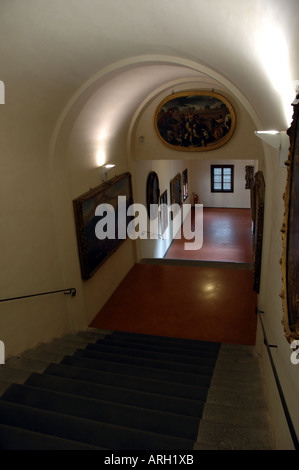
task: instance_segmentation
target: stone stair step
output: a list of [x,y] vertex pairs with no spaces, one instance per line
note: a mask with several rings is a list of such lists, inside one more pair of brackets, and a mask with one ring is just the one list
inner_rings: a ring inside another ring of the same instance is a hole
[[81,368],[85,368],[97,371],[110,371],[117,374],[126,374],[137,377],[140,377],[157,380],[161,380],[196,386],[208,386],[210,383],[211,377],[209,373],[203,375],[197,374],[184,373],[173,370],[157,369],[149,367],[144,367],[140,365],[134,365],[109,361],[103,361],[96,359],[84,358],[86,357],[65,356],[62,363]]
[[225,424],[229,424],[235,426],[239,426],[245,428],[249,428],[258,429],[262,431],[268,432],[270,424],[269,423],[269,415],[267,409],[252,409],[249,413],[247,408],[242,408],[234,406],[222,405],[215,404],[207,402],[204,407],[203,418],[204,420],[219,423]]
[[8,364],[7,364],[0,366],[0,380],[7,383],[23,383],[27,380],[31,373],[31,371],[24,370],[20,369],[15,369],[8,366]]
[[[123,388],[120,383],[113,385],[98,384],[90,382],[87,383],[83,381],[52,375],[32,373],[25,383],[26,385],[67,394],[71,394],[93,399],[125,404],[142,408],[146,408],[166,411],[172,413],[182,414],[187,416],[200,417],[202,416],[205,395],[202,401],[188,398],[183,398],[159,393],[158,387],[153,394],[148,388],[147,391],[135,389]],[[161,387],[164,384],[159,383]]]
[[261,429],[251,428],[213,421],[203,419],[200,421],[198,435],[195,448],[199,445],[204,446],[210,446],[220,450],[273,450],[273,437],[271,433],[264,430],[266,429]]
[[31,431],[91,445],[107,449],[131,450],[133,445],[135,450],[156,450],[173,449],[192,450],[194,442],[191,440],[144,431],[139,429],[135,429],[92,420],[39,409],[14,403],[7,402],[0,400],[0,408],[1,424],[17,427]]
[[257,396],[249,394],[243,391],[242,392],[238,392],[234,390],[230,390],[216,389],[212,386],[209,390],[207,398],[207,403],[218,405],[241,409],[247,409],[247,412],[251,412],[253,410],[265,410],[265,403],[264,397]]
[[266,397],[259,359],[252,346],[203,342],[132,333],[87,328],[86,330],[66,335],[26,351],[19,357],[10,358],[0,369],[0,438],[7,430],[7,447],[18,435],[27,448],[33,445],[36,437],[36,449],[79,449],[93,450],[113,448],[128,450],[134,441],[134,449],[235,450],[273,450],[275,446],[266,401]]
[[167,396],[194,400],[205,401],[208,393],[208,385],[195,386],[190,384],[167,381],[165,375],[161,380],[156,380],[152,378],[144,377],[139,377],[136,381],[136,376],[120,373],[118,374],[109,370],[102,370],[98,371],[94,369],[88,369],[72,365],[64,364],[51,364],[46,368],[45,373],[54,376],[67,378],[101,385],[116,386],[131,390],[160,394]]
[[123,426],[135,429],[186,439],[195,440],[197,433],[199,421],[198,417],[190,416],[153,409],[138,407],[134,405],[123,404],[115,402],[105,401],[98,399],[43,389],[27,385],[13,384],[2,396],[3,401],[56,413],[119,426]]
[[24,357],[14,357],[9,360],[5,365],[7,368],[14,369],[21,371],[34,372],[43,372],[48,365],[50,361],[45,361],[30,359],[28,359]]

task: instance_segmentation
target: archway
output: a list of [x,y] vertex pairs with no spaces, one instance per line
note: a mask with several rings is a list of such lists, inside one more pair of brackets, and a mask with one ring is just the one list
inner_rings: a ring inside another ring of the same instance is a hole
[[115,171],[118,175],[126,170],[134,172],[132,148],[137,122],[146,106],[168,91],[174,83],[182,85],[192,81],[209,86],[216,83],[228,90],[242,106],[246,108],[254,123],[259,126],[258,118],[250,104],[238,89],[224,77],[202,65],[182,58],[167,56],[139,56],[115,63],[102,70],[83,85],[72,98],[61,114],[53,133],[49,159],[53,205],[55,213],[56,227],[60,256],[60,266],[66,283],[76,286],[78,293],[76,301],[71,304],[69,313],[71,327],[75,329],[89,323],[130,269],[136,260],[134,243],[128,240],[120,250],[87,282],[81,280],[72,204],[72,200],[84,192],[100,183],[99,166],[101,162],[113,160],[116,164]]

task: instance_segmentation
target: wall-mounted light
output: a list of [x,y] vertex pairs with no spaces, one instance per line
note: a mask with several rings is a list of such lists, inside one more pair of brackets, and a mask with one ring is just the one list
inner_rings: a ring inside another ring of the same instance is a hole
[[285,167],[285,162],[288,158],[289,142],[289,138],[288,134],[284,131],[268,130],[270,131],[255,131],[254,134],[262,140],[274,148],[279,149],[279,163],[280,167]]
[[107,175],[110,170],[115,167],[115,164],[111,163],[108,163],[106,164],[102,166],[101,167],[102,175],[102,179],[104,182],[107,178]]

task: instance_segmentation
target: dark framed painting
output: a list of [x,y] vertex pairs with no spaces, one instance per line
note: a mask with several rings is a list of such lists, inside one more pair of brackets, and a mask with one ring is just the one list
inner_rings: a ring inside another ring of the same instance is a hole
[[246,166],[245,169],[245,189],[251,189],[253,184],[254,176],[254,167],[252,166]]
[[282,267],[282,290],[281,295],[283,303],[283,323],[286,337],[289,342],[299,339],[299,236],[299,135],[298,123],[299,119],[299,104],[294,104],[294,112],[291,126],[287,131],[290,141],[288,159],[285,163],[288,169],[287,180],[284,196],[285,208],[284,220],[281,228],[283,245],[283,253],[281,261]]
[[182,178],[183,196],[183,201],[185,201],[188,197],[189,194],[188,189],[188,171],[189,170],[185,169],[182,174]]
[[182,179],[181,174],[177,174],[170,182],[170,192],[171,204],[173,207],[172,216],[175,216],[179,210],[179,206],[183,205],[182,204]]
[[[127,216],[127,209],[133,202],[132,185],[130,173],[126,173],[117,176],[80,196],[73,201],[78,248],[81,269],[82,279],[86,280],[90,278],[97,270],[118,248],[123,243],[127,237],[127,227],[132,218]],[[115,229],[109,232],[106,222],[108,211],[110,216],[111,226]],[[97,227],[99,223],[103,225],[101,240],[97,234]],[[122,196],[121,203],[118,196]],[[97,210],[101,207],[101,211]],[[107,233],[105,237],[105,230]]]
[[236,119],[233,107],[227,99],[218,93],[203,91],[189,91],[172,94],[163,100],[156,110],[154,124],[157,133],[162,142],[173,150],[188,151],[204,151],[217,149],[227,143],[233,135],[236,124]]
[[158,176],[156,172],[152,171],[153,172],[150,172],[147,179],[146,194],[147,210],[149,219],[152,220],[156,219],[156,218],[158,214],[158,209],[160,194],[159,184],[159,180]]
[[161,234],[162,236],[165,232],[168,226],[168,205],[167,190],[165,190],[160,197],[160,220]]
[[254,176],[254,181],[252,186],[253,198],[252,196],[253,229],[253,257],[254,279],[254,284],[253,288],[258,294],[260,290],[260,279],[261,273],[262,255],[264,222],[265,189],[265,183],[263,173],[262,171],[258,171]]

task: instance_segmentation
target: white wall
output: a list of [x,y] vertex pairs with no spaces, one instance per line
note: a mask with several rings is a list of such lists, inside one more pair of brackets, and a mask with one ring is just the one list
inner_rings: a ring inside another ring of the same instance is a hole
[[[121,94],[122,100],[127,100],[123,113],[119,111],[119,99],[118,84],[123,80],[119,77],[105,84],[91,81],[66,104],[59,95],[50,104],[47,96],[43,96],[38,86],[23,80],[17,82],[14,87],[9,83],[6,104],[2,105],[0,117],[1,127],[1,157],[0,212],[2,229],[0,233],[1,252],[0,299],[72,287],[77,289],[76,298],[61,294],[0,303],[0,338],[5,344],[6,358],[18,354],[42,341],[49,341],[68,332],[84,328],[89,324],[135,262],[134,244],[128,239],[120,248],[89,281],[82,282],[81,276],[72,200],[101,183],[101,173],[98,166],[105,161],[115,161],[117,174],[130,170],[126,150],[129,121],[127,114],[131,115],[136,104],[127,94]],[[70,86],[70,93],[76,92]]]
[[[60,264],[55,219],[55,211],[51,197],[51,178],[48,164],[49,144],[54,124],[49,109],[45,110],[42,100],[36,89],[32,91],[27,81],[20,81],[18,87],[7,84],[9,91],[5,104],[1,106],[0,120],[1,138],[0,215],[1,219],[0,242],[1,247],[0,299],[39,293],[72,287],[63,276]],[[5,344],[6,357],[17,354],[41,341],[48,341],[55,335],[60,335],[67,331],[69,323],[68,306],[74,299],[61,294],[0,303],[0,338]],[[33,101],[31,92],[36,97]]]
[[[134,175],[134,201],[146,206],[146,186],[148,174],[152,171],[156,172],[159,178],[160,194],[167,190],[167,201],[169,206],[168,221],[168,227],[162,237],[151,239],[150,233],[146,239],[137,239],[137,254],[138,260],[145,258],[161,258],[163,257],[181,226],[181,219],[179,214],[172,220],[170,209],[171,204],[170,187],[170,181],[178,174],[183,172],[187,167],[189,173],[189,161],[172,160],[155,160],[153,161],[136,161]],[[189,191],[189,195],[183,204],[191,204],[191,196]],[[162,235],[159,219],[156,221],[159,235]],[[155,226],[152,231],[157,232]],[[150,224],[149,229],[150,232]]]
[[[250,190],[245,188],[245,167],[248,165],[255,166],[256,162],[253,160],[204,160],[198,161],[192,160],[190,163],[190,182],[192,191],[199,195],[199,203],[203,204],[206,207],[218,207],[241,208],[250,208]],[[234,193],[211,193],[211,174],[210,167],[215,164],[221,164],[234,165]]]
[[97,89],[96,85],[86,89],[69,110],[60,127],[56,140],[53,155],[53,195],[54,203],[57,207],[56,218],[61,263],[65,278],[78,287],[78,300],[72,304],[71,316],[74,320],[75,327],[86,326],[92,321],[133,265],[135,261],[135,251],[134,242],[128,239],[116,250],[94,274],[90,279],[83,281],[81,275],[73,207],[71,202],[90,189],[99,186],[102,182],[102,171],[100,167],[103,163],[113,162],[116,166],[107,174],[108,180],[115,176],[131,170],[128,161],[126,151],[126,144],[128,120],[117,115],[117,119],[113,120],[111,116],[111,107],[115,98],[110,99],[110,82],[107,87],[103,86]]

